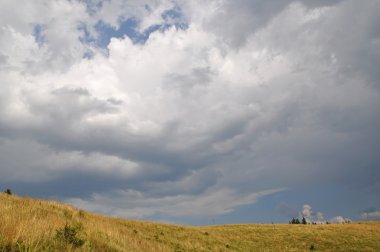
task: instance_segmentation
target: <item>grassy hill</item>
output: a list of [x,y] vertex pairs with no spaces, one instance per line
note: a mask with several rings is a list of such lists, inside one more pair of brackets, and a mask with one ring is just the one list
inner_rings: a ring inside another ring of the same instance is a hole
[[0,193],[0,251],[311,251],[380,251],[380,222],[320,225],[258,224],[191,227],[130,220],[106,217],[83,211],[70,206],[55,202],[24,198]]

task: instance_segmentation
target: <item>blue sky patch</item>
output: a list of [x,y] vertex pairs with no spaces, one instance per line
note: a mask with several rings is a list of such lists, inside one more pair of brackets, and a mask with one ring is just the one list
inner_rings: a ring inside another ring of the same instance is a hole
[[145,43],[146,37],[144,40],[144,38],[137,30],[137,26],[138,24],[136,20],[132,18],[130,18],[126,20],[121,22],[118,29],[116,29],[110,25],[101,21],[98,22],[95,26],[96,31],[100,34],[96,42],[98,46],[102,48],[106,48],[110,42],[111,38],[122,38],[125,36],[129,37],[132,41],[137,42],[144,41]]
[[[128,19],[121,22],[118,29],[116,29],[110,25],[103,22],[104,21],[99,21],[95,26],[96,31],[100,34],[96,42],[97,46],[102,48],[106,48],[110,42],[111,38],[122,38],[126,36],[130,38],[134,43],[140,44],[144,44],[149,37],[150,34],[158,30],[162,32],[168,29],[174,25],[178,29],[186,29],[187,25],[183,23],[173,24],[160,24],[152,25],[142,32],[139,32],[138,29],[139,21],[133,17]],[[174,15],[174,13],[170,14],[164,14],[166,15]]]
[[44,35],[44,29],[45,29],[44,25],[38,24],[36,26],[35,24],[33,31],[33,35],[35,39],[35,42],[39,45],[37,46],[42,47],[43,45],[46,41],[46,39]]

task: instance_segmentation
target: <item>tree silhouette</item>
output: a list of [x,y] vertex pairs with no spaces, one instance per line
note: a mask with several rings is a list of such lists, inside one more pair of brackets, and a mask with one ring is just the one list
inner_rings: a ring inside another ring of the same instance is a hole
[[300,220],[298,218],[294,218],[294,216],[290,222],[289,220],[289,224],[300,224]]

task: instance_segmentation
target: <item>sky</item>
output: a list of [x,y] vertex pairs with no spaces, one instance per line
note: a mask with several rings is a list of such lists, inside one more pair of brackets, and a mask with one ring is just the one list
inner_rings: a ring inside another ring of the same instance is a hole
[[57,200],[94,212],[111,216],[189,225],[203,225],[233,223],[286,223],[293,217],[305,217],[308,222],[334,222],[380,220],[380,212],[380,0],[282,0],[103,0],[0,0],[0,190],[9,188],[17,195]]

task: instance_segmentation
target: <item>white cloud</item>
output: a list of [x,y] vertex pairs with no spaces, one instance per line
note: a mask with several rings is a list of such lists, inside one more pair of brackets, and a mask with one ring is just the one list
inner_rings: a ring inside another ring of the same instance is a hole
[[348,223],[352,222],[352,220],[348,218],[345,218],[341,216],[337,216],[333,218],[330,221],[330,223],[334,223],[339,224]]
[[[32,4],[28,1],[19,1],[17,2],[5,0],[0,5],[2,16],[0,22],[2,24],[0,35],[0,54],[5,55],[9,61],[8,67],[21,73],[37,74],[42,74],[48,71],[66,71],[72,64],[81,60],[83,55],[90,47],[82,43],[79,38],[83,36],[83,31],[77,28],[83,23],[91,22],[84,5],[78,1],[68,1],[64,0],[54,1],[36,1]],[[39,28],[39,37],[36,37],[36,29]]]
[[302,215],[302,216],[306,218],[310,218],[312,215],[311,206],[306,204],[303,206]]
[[304,217],[307,223],[313,223],[322,224],[326,223],[323,213],[320,212],[314,213],[311,206],[307,204],[306,203],[303,207],[301,214],[300,213],[301,217]]
[[304,207],[300,213],[300,218],[305,218],[306,222],[310,224],[312,223],[321,224],[332,223],[336,224],[349,223],[353,221],[351,219],[340,216],[337,216],[330,219],[329,220],[325,219],[324,214],[321,212],[314,213],[311,206],[307,204],[306,204],[302,206]]

